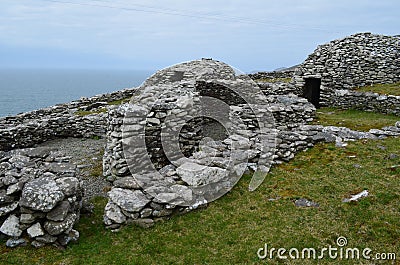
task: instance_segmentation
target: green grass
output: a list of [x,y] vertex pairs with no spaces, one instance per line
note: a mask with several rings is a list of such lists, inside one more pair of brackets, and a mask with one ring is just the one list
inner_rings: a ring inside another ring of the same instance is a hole
[[283,83],[281,82],[287,83],[291,82],[291,78],[259,78],[261,79],[257,79],[254,81],[259,82],[276,83]]
[[357,88],[357,91],[366,92],[374,92],[374,93],[390,95],[400,96],[400,82],[396,82],[398,83],[388,84],[375,84],[368,86]]
[[[64,251],[49,247],[34,249],[30,246],[7,250],[2,240],[0,248],[0,264],[266,264],[258,260],[256,251],[267,243],[272,247],[289,249],[293,247],[302,248],[308,247],[321,248],[329,245],[336,246],[335,241],[338,236],[345,236],[348,240],[348,247],[369,248],[377,252],[394,252],[400,256],[400,169],[390,169],[391,166],[400,164],[400,158],[387,160],[389,154],[399,155],[400,138],[390,138],[382,141],[362,141],[351,143],[344,149],[338,148],[331,144],[322,144],[299,154],[289,163],[274,167],[262,185],[254,192],[248,192],[249,176],[244,176],[229,194],[210,204],[208,208],[199,210],[180,216],[176,216],[149,229],[127,226],[117,233],[106,230],[102,223],[103,208],[106,200],[98,197],[95,201],[95,212],[93,216],[83,216],[77,228],[81,234],[80,243],[71,244]],[[371,195],[356,203],[341,203],[342,199],[367,188]],[[301,196],[319,203],[319,208],[295,208],[293,201]],[[317,264],[306,260],[290,261],[290,264]],[[338,264],[338,261],[322,260],[318,264]],[[355,264],[355,260],[343,261],[339,264]],[[267,264],[284,264],[276,259]],[[378,145],[382,145],[387,148],[383,151]],[[362,165],[357,169],[354,164]],[[279,198],[273,201],[269,198]]]
[[[80,116],[85,116],[93,114],[105,113],[107,112],[107,108],[100,108],[98,109],[97,109],[89,111],[84,111],[80,110],[75,112],[75,115]],[[131,99],[131,97],[127,98],[125,98],[118,100],[113,101],[106,103],[109,105],[120,105],[129,102]]]
[[361,111],[357,110],[343,110],[335,108],[321,108],[317,109],[317,113],[316,117],[313,122],[313,124],[318,124],[326,126],[335,126],[346,127],[350,128],[354,130],[365,131],[375,128],[379,129],[385,126],[393,126],[396,121],[400,120],[400,117],[393,115],[388,115],[370,112]]
[[76,111],[74,114],[78,116],[85,116],[89,115],[94,114],[106,113],[107,111],[107,109],[105,108],[99,108],[101,109],[97,109],[92,111]]
[[125,98],[120,100],[113,101],[106,103],[109,105],[120,105],[126,103],[128,103],[131,99],[133,97],[127,97],[129,98]]

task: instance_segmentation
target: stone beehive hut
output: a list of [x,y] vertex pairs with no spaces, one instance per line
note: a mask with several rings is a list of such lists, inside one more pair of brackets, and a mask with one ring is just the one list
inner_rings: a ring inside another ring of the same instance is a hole
[[129,103],[109,111],[107,134],[107,145],[103,161],[105,177],[113,184],[105,211],[104,223],[113,229],[126,222],[138,222],[148,225],[155,219],[169,215],[175,212],[184,212],[215,199],[229,191],[249,165],[261,172],[267,172],[274,157],[277,130],[293,128],[311,119],[315,109],[307,100],[294,96],[271,95],[265,96],[258,86],[245,76],[237,75],[231,67],[218,61],[204,59],[181,64],[159,71],[143,84]]
[[316,106],[325,106],[340,105],[337,101],[342,99],[337,97],[337,91],[348,90],[362,86],[378,83],[392,83],[400,81],[400,36],[391,36],[377,35],[369,33],[360,33],[341,39],[332,41],[326,44],[318,46],[316,50],[298,67],[294,77],[294,82],[300,93]]

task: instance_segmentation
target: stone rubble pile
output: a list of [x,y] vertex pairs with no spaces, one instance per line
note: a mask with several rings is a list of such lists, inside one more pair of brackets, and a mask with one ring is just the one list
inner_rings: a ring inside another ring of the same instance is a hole
[[6,245],[10,247],[27,244],[29,240],[32,246],[41,247],[47,244],[54,244],[60,246],[66,246],[69,242],[78,240],[80,233],[73,228],[79,219],[82,200],[82,190],[76,166],[68,163],[69,158],[57,151],[45,148],[30,148],[26,149],[18,149],[7,152],[0,151],[0,236],[8,238]]

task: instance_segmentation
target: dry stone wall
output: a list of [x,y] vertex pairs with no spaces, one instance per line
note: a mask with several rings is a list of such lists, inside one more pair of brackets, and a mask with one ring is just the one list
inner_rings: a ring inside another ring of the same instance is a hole
[[[186,63],[162,70],[150,78],[138,89],[138,93],[131,102],[109,111],[107,127],[107,144],[103,162],[105,176],[114,184],[109,194],[109,201],[105,210],[104,221],[107,226],[114,229],[125,223],[135,223],[145,226],[151,225],[155,220],[176,213],[183,213],[205,204],[214,198],[225,194],[238,180],[237,172],[246,170],[249,166],[254,169],[271,166],[272,160],[264,161],[266,157],[273,158],[277,130],[286,130],[297,128],[313,118],[316,109],[307,100],[293,95],[271,95],[266,98],[255,83],[237,76],[232,68],[220,62],[207,60]],[[173,147],[169,148],[170,140],[162,141],[162,129],[167,128],[180,128],[182,116],[185,124],[178,132],[179,149],[184,155],[169,152]],[[235,167],[234,174],[225,179],[224,172]],[[220,126],[218,122],[231,125],[226,128],[238,128],[233,132]],[[201,111],[194,106],[205,101]],[[254,99],[246,96],[251,95],[256,98],[256,102],[250,102]],[[252,93],[255,86],[260,94]],[[283,152],[280,156],[286,159],[287,153]],[[268,133],[264,133],[260,128],[267,128]],[[257,117],[270,117],[260,121]],[[261,138],[267,139],[266,143],[260,142]],[[236,146],[239,150],[233,150],[232,146]],[[200,188],[207,185],[208,189]],[[127,125],[131,130],[126,130]]]
[[[335,96],[336,90],[351,90],[363,86],[379,83],[392,83],[400,81],[400,36],[387,36],[368,33],[360,33],[341,39],[335,40],[326,44],[318,46],[316,50],[298,67],[293,78],[295,86],[298,87],[299,91],[303,90],[308,78],[315,78],[321,80],[321,85],[320,102],[321,106],[337,106],[343,101],[347,101],[346,96],[342,97]],[[346,105],[350,105],[354,98],[351,98]]]
[[73,101],[69,103],[56,105],[51,107],[20,114],[19,115],[0,118],[0,150],[9,150],[17,148],[22,148],[31,147],[36,144],[59,137],[83,137],[104,136],[107,113],[97,113],[89,115],[76,115],[76,111],[97,111],[102,108],[109,108],[108,103],[114,101],[128,98],[132,96],[136,89],[132,88],[119,91],[107,94],[100,95],[89,98],[83,98],[77,101]]
[[8,238],[6,245],[12,247],[26,244],[29,240],[32,246],[41,247],[47,244],[54,244],[60,246],[66,246],[69,242],[78,240],[80,234],[73,226],[78,222],[82,203],[82,189],[76,166],[68,163],[68,157],[59,152],[45,148],[29,148],[27,149],[18,149],[7,152],[0,151],[0,236]]

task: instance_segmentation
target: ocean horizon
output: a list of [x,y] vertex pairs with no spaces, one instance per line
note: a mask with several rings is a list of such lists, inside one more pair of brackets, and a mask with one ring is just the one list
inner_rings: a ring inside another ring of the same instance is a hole
[[101,94],[117,91],[126,88],[130,88],[139,86],[150,76],[156,71],[149,70],[129,70],[77,69],[0,69],[0,117],[11,116],[21,113],[52,106],[58,104],[65,103],[85,97],[89,97]]

